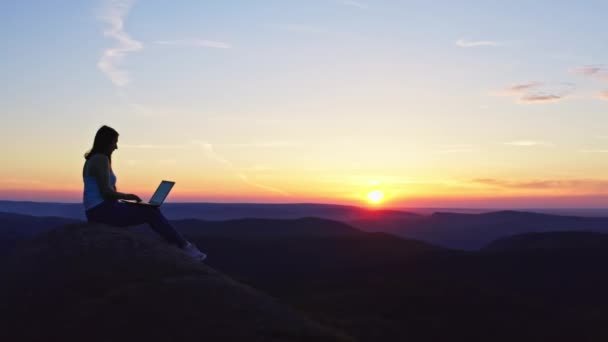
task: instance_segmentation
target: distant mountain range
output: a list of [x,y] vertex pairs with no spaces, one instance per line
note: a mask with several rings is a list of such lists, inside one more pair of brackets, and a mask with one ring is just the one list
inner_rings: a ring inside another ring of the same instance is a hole
[[403,237],[418,239],[453,248],[472,250],[480,249],[489,243],[497,239],[513,235],[538,232],[570,231],[584,232],[589,231],[608,233],[608,218],[592,217],[562,216],[527,212],[511,211],[502,211],[478,214],[436,213],[419,220],[413,221],[387,222],[382,219],[355,223],[355,226],[370,229],[381,229]]
[[[437,212],[430,215],[423,215],[404,211],[371,209],[353,206],[317,204],[232,204],[210,203],[168,203],[161,208],[163,212],[170,220],[177,221],[199,220],[206,222],[204,225],[196,224],[197,229],[214,229],[218,231],[225,228],[222,223],[211,223],[219,221],[242,220],[241,228],[263,234],[272,221],[265,222],[259,220],[291,220],[305,218],[309,220],[320,219],[338,221],[345,225],[367,232],[384,232],[410,239],[420,240],[433,244],[455,249],[476,250],[499,238],[526,233],[560,231],[579,231],[608,232],[608,217],[591,217],[569,216],[518,211],[501,211],[471,214],[467,213]],[[23,202],[0,201],[0,212],[8,212],[28,215],[61,217],[80,220],[84,220],[84,212],[82,204]],[[293,231],[300,229],[310,234],[319,229],[317,224],[299,220],[299,225],[290,222]],[[271,229],[267,234],[281,234],[281,231]]]
[[[170,202],[163,205],[163,210],[169,219],[186,219],[190,218],[212,220],[224,220],[242,218],[282,218],[319,217],[344,221],[351,221],[368,217],[371,213],[392,214],[397,217],[427,216],[434,213],[443,212],[467,214],[479,214],[491,212],[502,211],[498,209],[437,208],[415,208],[383,210],[383,209],[331,204],[303,203],[280,204],[242,203],[176,203]],[[85,219],[84,208],[81,203],[32,202],[24,201],[14,201],[0,200],[0,212],[10,212],[36,216],[52,216]],[[517,210],[523,211],[566,216],[597,217],[608,217],[608,209],[590,208],[555,209],[545,208],[529,208]]]
[[26,240],[43,232],[72,223],[81,222],[78,220],[59,217],[41,217],[9,213],[0,213],[0,256],[4,255],[14,248],[20,241]]
[[[184,219],[222,220],[246,218],[260,218],[289,219],[307,217],[317,217],[342,221],[349,221],[378,216],[404,218],[421,216],[420,215],[402,211],[363,208],[354,206],[306,203],[298,204],[267,204],[245,203],[167,203],[162,206],[163,213],[171,220]],[[83,204],[78,203],[27,202],[7,201],[0,201],[0,212],[9,212],[37,216],[54,216],[80,219],[85,220]]]
[[492,242],[483,248],[483,252],[517,252],[521,253],[532,252],[547,252],[569,250],[578,250],[578,252],[583,252],[589,250],[608,249],[608,234],[592,232],[582,232],[562,231],[560,232],[529,233],[511,236],[505,238],[501,238]]

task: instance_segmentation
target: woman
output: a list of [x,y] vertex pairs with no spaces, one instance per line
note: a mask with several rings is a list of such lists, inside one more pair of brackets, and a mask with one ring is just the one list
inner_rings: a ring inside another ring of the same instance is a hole
[[148,223],[152,229],[162,236],[166,241],[179,247],[187,254],[200,262],[206,258],[206,254],[202,253],[197,247],[188,241],[174,229],[158,208],[150,206],[136,205],[117,201],[121,199],[142,202],[138,195],[116,192],[116,177],[112,170],[111,158],[113,151],[117,149],[118,133],[113,129],[107,126],[102,126],[96,133],[92,149],[84,155],[86,160],[83,169],[84,190],[83,199],[87,218],[89,222],[95,222],[122,227]]

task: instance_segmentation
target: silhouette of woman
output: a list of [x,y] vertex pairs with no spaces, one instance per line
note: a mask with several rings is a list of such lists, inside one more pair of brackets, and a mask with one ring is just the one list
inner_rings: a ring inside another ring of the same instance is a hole
[[92,149],[85,154],[85,163],[83,169],[83,176],[84,186],[83,201],[88,222],[96,222],[121,227],[148,223],[152,229],[162,236],[166,241],[179,247],[187,254],[200,262],[206,258],[206,254],[202,253],[195,245],[187,241],[168,221],[157,207],[130,204],[117,201],[121,199],[142,202],[138,195],[118,192],[116,188],[116,177],[112,169],[111,157],[114,150],[118,149],[117,143],[119,134],[112,127],[102,126],[96,133]]

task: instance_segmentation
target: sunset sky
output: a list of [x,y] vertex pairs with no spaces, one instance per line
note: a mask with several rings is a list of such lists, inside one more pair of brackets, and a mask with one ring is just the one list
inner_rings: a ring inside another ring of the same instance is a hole
[[3,1],[0,5],[0,115],[0,200],[81,201],[83,154],[91,147],[96,130],[105,123],[121,133],[113,160],[119,191],[137,193],[146,199],[163,178],[177,182],[169,201],[369,204],[369,194],[384,194],[377,207],[481,207],[494,208],[553,207],[608,207],[608,1],[509,1],[257,0],[175,1]]

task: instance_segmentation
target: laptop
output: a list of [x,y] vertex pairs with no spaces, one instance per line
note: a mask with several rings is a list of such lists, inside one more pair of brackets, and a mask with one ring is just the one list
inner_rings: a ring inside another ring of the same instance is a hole
[[162,205],[175,183],[172,181],[162,180],[155,192],[150,199],[149,202],[139,202],[133,201],[121,200],[121,202],[128,203],[136,205],[144,205],[158,207]]

